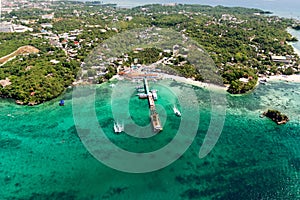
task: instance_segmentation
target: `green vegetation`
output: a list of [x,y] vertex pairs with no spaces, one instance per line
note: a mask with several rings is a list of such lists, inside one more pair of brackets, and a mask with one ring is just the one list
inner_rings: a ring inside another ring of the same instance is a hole
[[[235,94],[241,94],[250,91],[256,86],[259,74],[267,75],[278,74],[285,74],[289,75],[298,72],[299,58],[287,42],[296,41],[285,29],[295,24],[294,20],[264,15],[269,13],[258,9],[216,7],[196,5],[182,5],[172,6],[150,5],[128,9],[117,9],[114,4],[110,5],[105,5],[100,2],[58,1],[50,5],[50,10],[44,11],[40,9],[23,9],[6,14],[5,17],[11,19],[17,24],[23,24],[22,20],[32,20],[26,25],[34,29],[33,33],[0,33],[0,58],[14,51],[21,46],[30,45],[42,50],[39,54],[20,56],[0,67],[0,79],[9,78],[12,84],[0,89],[1,96],[14,98],[25,103],[31,102],[40,103],[57,96],[73,81],[78,70],[80,62],[84,62],[87,57],[99,44],[118,33],[137,28],[159,27],[173,29],[191,38],[204,48],[216,64],[219,73],[223,78],[224,84],[230,84],[228,92]],[[134,52],[132,48],[128,53],[128,60],[122,63],[116,62],[107,64],[106,70],[102,70],[104,76],[98,77],[96,69],[89,69],[84,76],[95,82],[103,83],[117,73],[117,67],[126,67],[136,64],[148,65],[164,58],[171,58],[168,65],[160,68],[172,73],[197,80],[204,81],[201,69],[198,69],[181,56],[175,56],[171,53],[163,53],[162,49],[144,47],[143,51]],[[292,64],[286,66],[286,63],[272,61],[272,55],[289,56]],[[41,34],[42,23],[51,23],[53,27],[44,28],[49,32]],[[42,14],[49,14],[55,12],[54,19],[43,19]],[[65,40],[66,34],[73,37],[60,46],[54,43],[61,43]],[[79,33],[73,35],[69,32],[80,29]],[[56,60],[59,64],[54,64],[49,61]]]
[[62,33],[71,31],[73,30],[82,28],[82,21],[79,20],[81,19],[63,19],[65,20],[61,20],[53,23],[53,30],[54,30],[58,33]]
[[98,83],[100,83],[100,84],[107,81],[113,77],[113,76],[117,74],[117,71],[115,67],[111,66],[110,65],[107,69],[107,73],[105,75],[98,78]]
[[41,42],[45,42],[46,41],[36,38],[34,38],[26,33],[0,33],[0,58],[9,54],[13,52],[22,46],[29,45],[37,47],[39,46]]
[[[233,94],[240,94],[245,93],[251,90],[255,87],[257,83],[258,77],[253,69],[245,67],[236,68],[231,66],[228,66],[224,71],[223,76],[225,85],[226,84],[230,84],[228,91]],[[240,81],[241,78],[243,78],[248,81],[244,82]]]
[[156,62],[162,58],[160,55],[160,54],[162,51],[158,49],[154,48],[146,48],[140,51],[133,52],[133,51],[128,53],[128,61],[123,65],[128,66],[130,66],[130,64],[135,62],[135,60],[139,63],[144,65],[148,65]]
[[[0,89],[0,94],[2,97],[13,98],[24,104],[38,104],[54,98],[58,96],[75,80],[75,76],[79,68],[79,64],[75,61],[68,62],[63,51],[44,44],[36,46],[41,52],[38,54],[30,54],[26,56],[20,56],[0,68],[0,80],[9,79],[12,84]],[[57,64],[53,64],[49,61],[54,60],[61,62]]]
[[[183,31],[199,43],[210,55],[219,68],[225,84],[230,84],[229,92],[235,94],[244,93],[253,89],[258,81],[258,74],[270,75],[279,73],[286,74],[291,74],[295,72],[290,66],[288,69],[281,68],[286,64],[273,62],[270,55],[293,55],[295,58],[295,67],[297,68],[299,64],[299,57],[295,54],[293,49],[287,42],[296,40],[285,29],[293,23],[293,20],[279,18],[275,16],[254,15],[254,13],[264,13],[263,11],[255,9],[237,8],[228,8],[220,6],[215,7],[205,6],[200,6],[180,5],[173,7],[164,7],[157,5],[147,6],[149,12],[153,12],[152,20],[147,21],[151,27],[153,25],[161,27],[173,27],[179,31]],[[184,10],[183,13],[192,12],[197,12],[197,14],[172,14]],[[248,82],[244,83],[239,80],[241,78],[250,78]]]
[[[141,64],[144,65],[148,65],[156,62],[164,58],[170,58],[172,55],[172,53],[166,53],[161,50],[162,49],[152,48],[146,48],[139,51],[133,51],[128,53],[126,57],[127,57],[128,61],[122,64],[125,66],[129,67],[133,63],[136,61]],[[178,56],[169,61],[170,65],[167,66],[169,67],[160,67],[160,69],[170,74],[173,74],[182,76],[188,78],[193,78],[198,81],[203,81],[203,79],[199,71],[191,64],[184,58],[182,56]],[[180,64],[180,63],[184,63],[185,64]]]

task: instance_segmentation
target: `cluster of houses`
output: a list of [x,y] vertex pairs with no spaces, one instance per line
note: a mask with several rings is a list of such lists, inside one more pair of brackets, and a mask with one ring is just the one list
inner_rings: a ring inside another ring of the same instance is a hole
[[43,29],[41,32],[42,33],[35,33],[31,34],[32,36],[37,37],[48,39],[50,44],[53,46],[63,49],[69,57],[74,58],[77,56],[77,53],[80,48],[81,48],[80,43],[84,40],[77,40],[77,36],[79,36],[82,32],[84,30],[80,30],[78,29],[64,33],[60,34],[53,33],[52,31],[48,31]]
[[[33,33],[32,36],[37,37],[42,37],[48,39],[51,45],[63,49],[66,54],[72,59],[76,59],[78,55],[78,51],[83,48],[90,47],[96,43],[99,39],[95,37],[94,41],[86,41],[77,37],[84,31],[79,29],[59,34],[51,32],[53,25],[50,23],[43,23],[39,25],[42,27],[41,33]],[[115,65],[116,61],[120,64],[117,66],[113,66],[123,70],[124,75],[128,74],[129,75],[137,70],[144,69],[146,68],[140,64],[136,59],[130,68],[125,68],[121,64],[128,61],[128,57],[124,56],[123,58],[113,58],[104,64],[93,65],[90,69],[86,69],[83,61],[81,65],[83,69],[82,73],[86,80],[92,81],[106,74],[108,65]],[[51,1],[35,2],[27,0],[10,0],[12,1],[3,0],[2,5],[3,5],[2,12],[12,12],[10,11],[28,7],[35,8],[39,8],[48,11],[48,14],[44,14],[39,17],[42,19],[49,20],[49,21],[54,19],[54,11],[49,9],[49,8],[52,3]],[[73,15],[79,17],[88,15],[93,16],[102,16],[103,21],[118,22],[119,20],[130,21],[134,19],[135,15],[131,16],[122,14],[117,15],[115,9],[104,9],[100,12],[89,13],[78,10],[73,10]],[[158,64],[169,65],[174,65],[174,61],[176,61],[179,56],[186,58],[185,54],[179,54],[179,48],[177,44],[171,49],[164,49],[162,52],[172,54],[170,57],[166,57],[159,61]],[[220,24],[224,22],[229,22],[234,25],[246,22],[239,19],[235,16],[231,14],[224,14],[219,18],[212,17],[212,19],[207,22],[206,26],[209,26],[213,24]],[[32,31],[32,29],[23,25],[17,25],[10,22],[0,22],[0,32],[19,32]],[[295,57],[292,55],[281,56],[277,55],[270,55],[273,61],[277,63],[281,63],[280,67],[286,69],[295,65]],[[99,29],[101,33],[105,33],[109,31],[119,32],[117,28],[91,24],[86,24],[85,27],[91,29],[95,28]],[[195,14],[195,16],[202,15],[207,15],[200,12],[187,12],[183,10],[175,14],[182,14],[192,19]],[[36,23],[36,20],[17,19],[23,24],[27,25]],[[154,14],[147,8],[140,7],[141,11],[147,16],[151,16]],[[182,67],[186,62],[186,61],[182,61],[176,64]],[[102,60],[104,55],[99,54],[97,59]],[[220,37],[226,36],[226,29],[224,33],[220,33]],[[270,18],[270,22],[281,19],[274,18]],[[137,48],[135,52],[143,51],[143,48]],[[176,4],[166,4],[163,6],[176,6]],[[163,11],[160,13],[168,15],[173,13],[169,13]],[[87,73],[91,70],[96,73]],[[187,30],[182,30],[183,34]],[[258,52],[259,53],[258,47],[255,47]],[[57,63],[54,59],[52,63]],[[294,70],[298,70],[295,67]],[[154,71],[150,71],[151,74]]]
[[[134,57],[134,55],[146,50],[143,48],[136,48],[132,49],[133,53],[132,58],[133,62],[129,66],[124,63],[128,63],[129,59],[128,54],[124,54],[120,57],[104,59],[105,55],[101,53],[95,57],[95,59],[90,67],[87,67],[84,62],[82,65],[83,70],[82,71],[81,82],[93,82],[97,81],[99,77],[105,75],[107,70],[107,66],[112,66],[116,68],[119,75],[124,78],[135,81],[139,81],[146,77],[149,79],[156,80],[161,79],[163,75],[163,72],[160,68],[160,66],[182,66],[187,63],[187,55],[189,50],[178,45],[174,45],[171,49],[163,49],[159,56],[162,58],[156,62],[150,65],[143,65],[139,59]],[[179,57],[185,58],[181,61],[177,62]],[[94,73],[89,73],[90,69],[94,71]],[[164,53],[169,55],[164,57]]]
[[53,2],[53,0],[51,1],[39,1],[21,0],[1,0],[2,2],[2,10],[1,8],[2,13],[9,13],[13,11],[14,10],[16,10],[28,8],[34,8],[39,9],[48,10],[51,5]]
[[[0,32],[22,32],[33,31],[33,29],[23,25],[17,24],[11,23],[13,22],[2,21],[2,14],[10,13],[15,10],[17,10],[29,8],[43,9],[45,11],[50,11],[49,7],[50,7],[53,2],[51,1],[40,1],[20,0],[1,0],[0,17]],[[36,23],[36,20],[31,20],[19,19],[19,22],[27,25]],[[41,17],[43,18],[41,19],[51,19],[51,13],[48,18],[46,15]],[[13,16],[13,20],[17,19],[17,17]],[[53,12],[52,15],[52,19],[54,15],[54,13]]]
[[291,69],[295,72],[298,72],[300,70],[299,66],[296,65],[296,59],[294,55],[290,55],[282,56],[272,55],[271,58],[273,62],[280,63],[280,66],[277,68],[280,69],[285,70],[289,68],[293,68]]
[[[77,59],[78,53],[79,50],[86,47],[90,47],[96,43],[100,38],[95,38],[91,41],[86,41],[78,37],[83,31],[83,29],[77,29],[59,34],[51,31],[53,27],[53,23],[40,23],[41,31],[40,33],[31,33],[32,36],[47,39],[51,45],[60,48],[67,54],[70,59]],[[27,0],[14,0],[10,1],[4,0],[3,5],[2,11],[6,13],[10,13],[14,10],[18,10],[24,8],[34,8],[46,10],[48,14],[43,14],[37,17],[37,19],[18,19],[17,17],[13,17],[12,21],[14,21],[23,25],[18,25],[11,22],[0,22],[0,32],[20,32],[33,31],[33,29],[25,26],[24,25],[27,25],[37,24],[39,18],[46,21],[48,20],[49,22],[54,19],[55,12],[49,8],[54,1],[38,2],[34,2]],[[116,15],[114,9],[104,9],[101,11],[93,13],[76,10],[72,11],[74,15],[79,17],[88,15],[92,16],[101,15],[103,20],[109,22],[112,20],[112,22],[117,22],[120,18],[125,21],[132,21],[134,17],[125,15],[120,16]],[[95,76],[91,76],[88,72],[89,71],[84,69],[85,63],[83,62],[81,63],[83,75],[88,74],[87,80],[92,81],[98,77],[107,74],[107,66],[113,63],[114,60],[112,60],[106,64],[101,64],[92,66],[92,70],[96,71]],[[85,27],[90,29],[97,28],[101,33],[105,33],[111,31],[118,32],[118,29],[114,27],[103,27],[100,25],[92,25],[86,24]],[[55,60],[49,61],[54,64],[60,63],[56,60]],[[98,55],[99,59],[101,59],[101,55]]]
[[15,10],[29,8],[46,9],[48,9],[51,5],[53,2],[58,0],[45,1],[41,1],[23,0],[2,0],[2,6],[5,12],[8,12],[12,10]]

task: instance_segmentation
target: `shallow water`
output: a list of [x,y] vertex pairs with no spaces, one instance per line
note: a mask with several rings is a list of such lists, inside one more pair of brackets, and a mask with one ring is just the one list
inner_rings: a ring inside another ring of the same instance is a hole
[[[193,88],[197,95],[200,109],[200,119],[198,133],[192,145],[181,158],[166,168],[154,172],[143,174],[132,174],[117,171],[106,166],[95,159],[86,149],[78,136],[72,113],[72,92],[64,94],[65,107],[58,107],[58,99],[35,107],[26,107],[18,106],[7,100],[1,100],[0,105],[1,110],[0,115],[0,199],[289,199],[293,200],[300,198],[300,186],[299,182],[300,164],[299,129],[300,131],[299,117],[300,97],[299,84],[280,82],[274,82],[267,85],[260,85],[253,93],[239,97],[227,95],[227,111],[225,124],[220,139],[211,153],[203,159],[199,159],[198,154],[209,125],[211,115],[210,106],[209,92],[199,88]],[[147,152],[160,148],[168,143],[175,135],[181,119],[174,116],[170,107],[179,100],[171,92],[178,87],[184,91],[184,85],[175,83],[163,83],[164,87],[156,83],[150,83],[159,90],[159,99],[157,103],[160,115],[166,116],[164,131],[150,139],[142,139],[134,138],[125,134],[115,135],[113,131],[113,116],[111,112],[111,95],[112,89],[108,84],[98,87],[95,104],[98,121],[108,138],[122,148],[137,152]],[[139,126],[147,126],[149,122],[148,110],[136,108],[147,106],[147,101],[142,101],[132,94],[129,105],[130,115]],[[291,120],[287,125],[278,126],[267,118],[259,118],[260,113],[269,108],[278,109],[287,114]],[[86,109],[84,104],[81,109]]]

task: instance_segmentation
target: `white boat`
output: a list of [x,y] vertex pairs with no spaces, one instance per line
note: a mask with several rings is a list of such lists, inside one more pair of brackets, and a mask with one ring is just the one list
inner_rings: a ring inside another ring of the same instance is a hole
[[175,105],[174,104],[173,110],[175,115],[179,117],[181,117],[181,112],[177,109]]
[[151,90],[152,96],[153,94],[153,99],[156,101],[158,99],[157,90]]
[[123,123],[122,125],[117,122],[114,122],[114,132],[116,133],[120,133],[124,131],[124,127]]
[[136,95],[139,96],[140,99],[147,99],[148,97],[148,95],[144,93],[140,93]]

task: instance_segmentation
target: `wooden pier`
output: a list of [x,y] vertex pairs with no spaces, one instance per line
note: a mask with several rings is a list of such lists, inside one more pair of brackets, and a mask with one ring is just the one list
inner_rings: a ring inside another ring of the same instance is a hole
[[148,98],[148,102],[150,110],[150,115],[151,123],[153,127],[154,132],[158,133],[159,132],[163,130],[160,120],[159,115],[156,111],[156,109],[154,99],[152,93],[150,92],[148,82],[146,78],[144,78],[144,84],[145,94],[146,94]]

